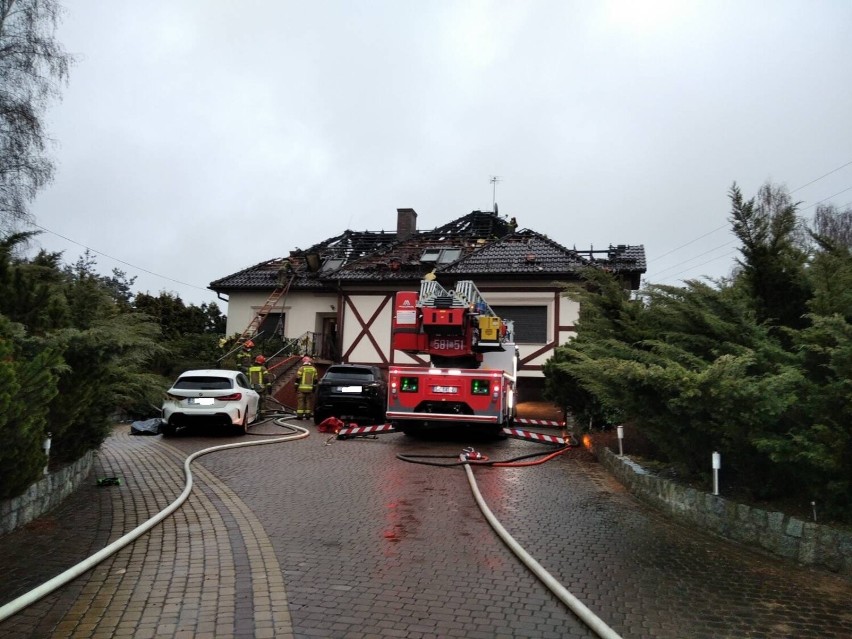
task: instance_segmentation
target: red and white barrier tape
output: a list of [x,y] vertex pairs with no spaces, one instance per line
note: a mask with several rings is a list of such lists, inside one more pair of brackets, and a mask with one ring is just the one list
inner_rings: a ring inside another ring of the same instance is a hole
[[513,421],[517,424],[529,425],[544,426],[551,426],[562,427],[565,423],[561,421],[547,420],[537,419],[521,418],[517,418]]
[[512,428],[504,428],[503,431],[508,436],[531,441],[553,444],[560,445],[565,445],[566,443],[565,439],[560,436],[549,435]]
[[365,426],[351,426],[342,428],[336,433],[339,438],[350,436],[357,436],[375,433],[380,433],[397,432],[392,424],[379,424],[381,425]]

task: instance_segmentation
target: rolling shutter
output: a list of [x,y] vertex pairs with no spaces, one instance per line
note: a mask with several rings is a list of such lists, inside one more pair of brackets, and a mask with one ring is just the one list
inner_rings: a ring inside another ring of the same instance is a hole
[[515,342],[519,344],[547,344],[547,306],[492,306],[492,310],[500,317],[514,322]]

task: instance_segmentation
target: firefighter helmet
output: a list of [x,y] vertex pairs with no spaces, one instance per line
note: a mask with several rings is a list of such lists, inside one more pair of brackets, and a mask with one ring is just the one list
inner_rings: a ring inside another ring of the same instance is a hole
[[255,359],[255,363],[261,365],[265,363],[266,362],[266,358],[262,355],[258,355]]
[[302,360],[302,364],[307,365],[312,363],[312,361],[310,357],[309,356],[305,356]]
[[243,348],[246,350],[250,350],[254,347],[254,343],[253,341],[249,339],[243,344]]

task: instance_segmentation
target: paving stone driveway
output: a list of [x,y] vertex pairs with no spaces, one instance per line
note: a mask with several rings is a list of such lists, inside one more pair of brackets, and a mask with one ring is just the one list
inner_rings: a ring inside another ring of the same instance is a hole
[[[306,440],[213,453],[195,463],[197,490],[173,517],[75,582],[0,624],[0,637],[423,637],[590,637],[595,636],[519,563],[491,530],[477,509],[463,469],[409,464],[396,458],[397,453],[456,454],[471,441],[422,441],[395,434],[325,444],[328,437],[316,433]],[[634,499],[581,450],[537,467],[474,469],[482,496],[505,527],[558,580],[623,637],[852,637],[852,583],[833,575],[799,567],[675,524]],[[106,444],[96,473],[124,477],[122,487],[81,489],[63,508],[23,530],[0,538],[0,602],[5,602],[118,536],[169,503],[183,488],[181,460],[188,452],[234,440],[208,437],[130,437],[122,426]],[[477,449],[496,460],[541,450],[536,443],[510,440],[476,443]],[[282,429],[264,423],[253,431],[279,435]]]

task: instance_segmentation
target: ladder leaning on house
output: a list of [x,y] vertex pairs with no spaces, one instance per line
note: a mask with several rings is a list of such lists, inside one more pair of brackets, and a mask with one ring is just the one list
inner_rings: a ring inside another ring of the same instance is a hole
[[258,329],[274,307],[278,304],[279,300],[285,298],[296,275],[291,275],[284,284],[275,288],[267,299],[263,306],[258,310],[249,324],[237,340],[237,343],[241,343],[250,338],[255,336]]

